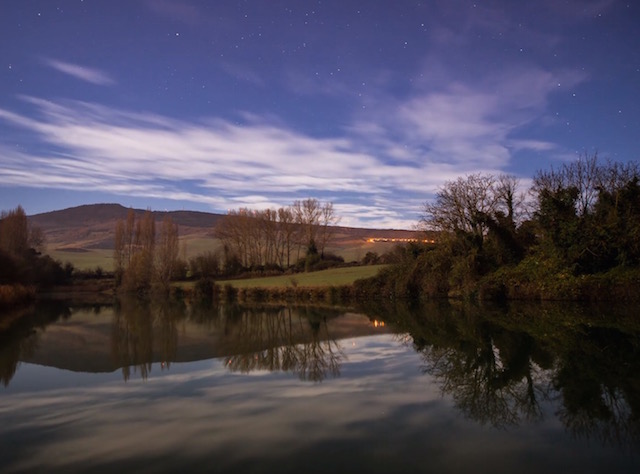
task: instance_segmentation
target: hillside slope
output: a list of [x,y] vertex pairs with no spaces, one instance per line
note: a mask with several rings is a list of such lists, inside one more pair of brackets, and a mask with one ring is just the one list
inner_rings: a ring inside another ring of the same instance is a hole
[[[29,216],[30,223],[41,228],[45,234],[47,250],[53,257],[66,261],[70,261],[79,268],[90,268],[99,265],[106,269],[110,269],[115,227],[118,220],[126,218],[129,209],[119,204],[91,204]],[[336,226],[330,250],[342,256],[347,260],[358,260],[368,251],[385,252],[397,242],[406,239],[422,238],[422,233],[408,230],[370,229]],[[224,216],[220,214],[194,211],[152,211],[158,226],[167,214],[179,227],[181,246],[185,248],[187,258],[207,250],[215,250],[220,243],[214,236],[214,226]],[[142,216],[145,210],[135,209],[136,216]]]
[[[31,224],[39,227],[44,231],[48,246],[57,250],[105,249],[112,250],[114,231],[117,221],[126,218],[129,209],[117,204],[92,204],[39,214],[28,217]],[[206,236],[211,234],[213,228],[222,215],[195,211],[173,211],[169,212],[153,211],[156,222],[161,223],[167,213],[178,224],[181,236]],[[136,217],[144,215],[144,210],[135,209]]]

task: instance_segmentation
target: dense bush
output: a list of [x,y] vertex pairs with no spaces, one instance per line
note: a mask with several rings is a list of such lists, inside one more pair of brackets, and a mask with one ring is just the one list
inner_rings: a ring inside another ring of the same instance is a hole
[[189,269],[190,273],[193,278],[218,278],[221,274],[220,255],[216,252],[207,252],[196,256],[189,260]]
[[[394,251],[392,256],[394,264],[373,278],[356,284],[357,292],[371,296],[416,297],[451,297],[489,299],[517,298],[568,299],[618,298],[637,299],[640,280],[637,276],[640,265],[640,170],[637,163],[622,164],[608,162],[600,165],[595,155],[550,171],[537,172],[531,192],[535,197],[534,207],[527,213],[517,189],[517,181],[513,177],[473,175],[446,184],[438,193],[435,201],[426,205],[423,223],[426,229],[440,232],[436,246],[411,244]],[[374,257],[368,254],[367,262]]]

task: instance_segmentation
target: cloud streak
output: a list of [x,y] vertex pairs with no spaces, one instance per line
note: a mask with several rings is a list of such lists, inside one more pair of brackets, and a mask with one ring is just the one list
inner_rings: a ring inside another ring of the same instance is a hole
[[554,150],[554,143],[523,137],[513,138],[513,133],[544,116],[548,96],[558,88],[558,83],[573,85],[583,78],[574,74],[555,74],[531,68],[504,72],[478,84],[423,84],[403,100],[382,97],[363,114],[357,114],[341,136],[317,137],[296,130],[279,121],[254,115],[245,115],[235,121],[212,118],[181,120],[157,114],[134,112],[83,101],[53,101],[32,97],[20,97],[33,111],[27,114],[0,108],[0,120],[29,132],[39,151],[19,150],[0,143],[4,157],[0,173],[0,185],[99,191],[115,194],[201,203],[219,211],[244,206],[255,208],[282,206],[309,195],[334,202],[344,225],[384,226],[410,228],[419,218],[423,202],[444,182],[471,172],[498,172],[507,169],[515,151],[530,150],[535,152]]
[[48,66],[58,71],[73,77],[77,79],[97,85],[106,86],[114,85],[116,82],[110,75],[97,69],[52,59],[43,59],[44,63]]
[[[389,195],[407,181],[408,173],[399,173],[400,167],[386,164],[375,156],[360,151],[357,142],[343,138],[318,139],[263,122],[254,121],[238,124],[217,120],[188,122],[147,114],[136,114],[88,103],[74,102],[55,103],[25,96],[26,101],[38,109],[41,118],[35,119],[0,109],[0,119],[29,130],[53,152],[45,154],[29,154],[8,148],[4,150],[5,162],[0,174],[3,184],[83,190],[91,189],[117,193],[206,203],[223,209],[242,206],[288,205],[295,198],[310,195],[321,195],[325,197],[350,195],[365,202],[381,195]],[[399,208],[388,221],[389,225],[403,223]],[[345,216],[345,222],[355,223],[356,216]],[[256,191],[264,196],[256,200]]]

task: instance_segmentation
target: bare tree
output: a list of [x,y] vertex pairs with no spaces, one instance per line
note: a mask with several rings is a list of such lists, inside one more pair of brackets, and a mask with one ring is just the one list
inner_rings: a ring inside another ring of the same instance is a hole
[[29,235],[28,246],[36,251],[40,253],[44,251],[46,244],[46,237],[43,230],[39,227],[35,225],[30,225],[28,232]]
[[260,225],[264,239],[263,258],[263,264],[268,265],[276,263],[278,259],[277,255],[277,251],[279,236],[278,212],[272,209],[265,209],[258,214],[260,219]]
[[294,212],[291,207],[287,207],[278,209],[279,245],[280,250],[279,252],[280,258],[279,256],[280,265],[288,267],[291,265],[291,253],[297,239],[297,232],[299,228],[296,224]]
[[602,166],[600,171],[598,174],[598,180],[597,187],[598,191],[607,191],[613,194],[618,194],[620,190],[624,188],[629,183],[640,176],[640,164],[636,162],[620,163],[607,160],[606,164]]
[[25,255],[29,247],[29,233],[27,217],[23,208],[19,206],[8,212],[3,211],[0,217],[0,249],[11,255],[21,257]]
[[178,225],[173,223],[171,217],[167,215],[164,219],[160,228],[159,237],[156,254],[156,273],[159,285],[164,288],[168,288],[170,281],[178,259],[179,250],[178,235],[179,234]]
[[149,289],[154,272],[155,232],[155,220],[150,210],[146,211],[142,219],[136,220],[134,211],[130,209],[128,213],[126,221],[119,220],[116,224],[114,246],[114,265],[116,272],[116,284],[121,284],[128,290],[144,290]]
[[328,243],[329,243],[335,232],[335,227],[338,223],[340,219],[335,215],[333,203],[327,202],[321,206],[321,213],[319,221],[319,243],[319,251],[322,257]]
[[317,199],[311,198],[300,201],[295,201],[293,204],[293,209],[296,219],[296,221],[301,228],[301,239],[300,244],[304,246],[309,246],[316,241],[316,236],[322,214],[322,205]]
[[512,175],[499,174],[495,186],[495,192],[497,200],[497,207],[499,211],[503,213],[512,227],[520,220],[523,210],[525,198],[523,193],[519,191],[519,182],[518,178]]
[[229,211],[227,215],[217,223],[214,233],[221,240],[228,255],[237,257],[244,267],[275,264],[285,267],[290,267],[292,254],[296,243],[298,247],[298,255],[302,246],[319,245],[322,253],[333,234],[333,227],[338,221],[332,203],[321,203],[315,199],[309,199],[302,201],[296,201],[292,206],[276,210],[270,209],[255,211],[244,208]]
[[124,231],[124,237],[125,253],[127,267],[131,263],[131,259],[134,253],[135,223],[135,213],[133,209],[129,209],[127,214]]
[[486,216],[493,215],[498,207],[498,199],[495,190],[496,179],[490,175],[473,174],[445,184],[437,193],[435,203],[426,203],[422,222],[428,230],[450,232],[454,233],[460,231],[473,235],[482,241],[487,231]]
[[126,239],[125,234],[125,225],[122,220],[118,220],[116,224],[114,240],[114,252],[113,252],[115,276],[116,280],[116,285],[119,286],[122,280],[123,273],[128,265],[126,257],[125,244]]
[[227,260],[233,256],[237,257],[243,266],[249,266],[250,262],[249,242],[250,236],[248,232],[249,228],[248,220],[250,211],[246,209],[240,209],[238,210],[232,210],[218,222],[214,230],[215,236],[221,240],[226,251],[227,255]]
[[575,211],[578,216],[585,216],[591,212],[597,199],[598,193],[606,174],[603,167],[599,166],[597,153],[589,155],[585,152],[576,161],[548,171],[540,171],[534,176],[533,192],[540,198],[543,194],[552,195],[558,195],[565,191],[575,190],[577,197],[575,201]]
[[135,222],[135,233],[133,247],[133,253],[130,257],[130,262],[123,279],[124,284],[127,289],[141,291],[149,288],[153,274],[154,264],[155,236],[155,222],[151,211],[147,210],[142,218]]
[[134,253],[135,225],[135,213],[133,209],[129,209],[125,220],[119,219],[116,223],[114,242],[114,264],[116,276],[116,284],[119,285],[125,272],[130,266],[132,257]]

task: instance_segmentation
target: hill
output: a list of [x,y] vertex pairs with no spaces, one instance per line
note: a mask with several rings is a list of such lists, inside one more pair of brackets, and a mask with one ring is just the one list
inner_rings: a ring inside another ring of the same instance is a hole
[[[118,220],[126,218],[129,209],[117,204],[95,204],[81,206],[29,216],[30,223],[41,228],[45,233],[48,245],[56,250],[64,250],[113,249],[113,238],[115,226]],[[153,211],[156,221],[161,223],[167,213],[179,225],[181,236],[208,235],[222,215],[202,212],[188,211],[173,211],[169,212]],[[136,209],[135,212],[138,218],[143,215],[145,211]]]
[[[129,209],[119,204],[91,204],[29,216],[30,223],[42,229],[45,235],[48,253],[59,260],[72,262],[77,268],[94,268],[98,265],[107,270],[112,268],[111,258],[114,244],[114,232],[117,221],[126,218]],[[409,230],[371,229],[337,226],[334,230],[334,237],[329,250],[344,257],[348,261],[361,259],[369,250],[381,253],[393,247],[396,243],[404,240],[422,238],[422,233]],[[217,222],[225,216],[219,214],[194,211],[152,211],[158,225],[168,214],[178,226],[183,256],[187,258],[208,250],[215,250],[219,245],[219,241],[215,238],[213,230]],[[141,216],[145,211],[136,208],[135,213]]]

